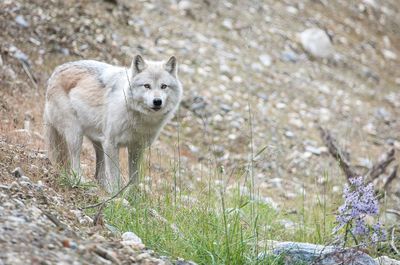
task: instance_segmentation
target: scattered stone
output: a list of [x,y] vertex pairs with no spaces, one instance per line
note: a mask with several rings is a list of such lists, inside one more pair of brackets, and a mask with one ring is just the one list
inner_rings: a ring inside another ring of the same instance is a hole
[[279,109],[285,109],[286,108],[286,104],[282,102],[278,102],[276,105],[276,108]]
[[232,80],[233,82],[238,83],[242,83],[243,81],[242,77],[238,76],[234,76]]
[[300,40],[303,47],[308,53],[315,57],[320,58],[330,58],[333,54],[334,50],[329,37],[325,31],[321,29],[317,28],[310,28],[300,33]]
[[300,118],[296,117],[291,117],[289,120],[289,124],[293,125],[300,129],[303,129],[304,128],[304,124],[302,120]]
[[315,155],[319,155],[321,154],[321,150],[317,147],[312,146],[308,145],[309,146],[305,146],[305,150]]
[[293,136],[295,136],[293,132],[289,131],[285,131],[284,135],[288,138],[291,139],[295,137]]
[[363,128],[364,131],[373,136],[376,136],[377,134],[377,130],[375,126],[375,125],[370,122],[366,124]]
[[377,9],[378,7],[379,9],[379,6],[377,2],[375,1],[377,0],[363,0],[363,4],[364,3],[371,6],[372,7]]
[[226,74],[226,75],[230,76],[232,72],[231,68],[226,64],[221,64],[220,66],[220,70],[222,74]]
[[225,112],[227,113],[231,111],[232,109],[230,105],[224,104],[220,104],[220,109]]
[[292,230],[296,229],[297,225],[293,221],[285,219],[282,219],[278,222],[287,230]]
[[149,253],[143,253],[139,255],[136,257],[137,262],[138,261],[140,261],[145,259],[149,259],[151,257]]
[[37,46],[40,46],[41,44],[42,43],[38,40],[32,37],[30,37],[29,40],[30,42]]
[[104,43],[105,39],[105,36],[102,34],[98,34],[96,37],[96,41],[99,43]]
[[137,243],[142,243],[142,242],[141,238],[136,235],[135,233],[131,232],[128,231],[128,232],[123,233],[121,237],[123,241],[133,241]]
[[259,72],[263,71],[264,68],[263,67],[260,63],[256,62],[253,62],[251,65],[252,70],[257,71],[255,72]]
[[268,184],[269,184],[273,187],[280,189],[282,188],[282,184],[283,180],[284,179],[280,178],[274,177],[276,178],[269,179],[267,180]]
[[373,163],[370,159],[366,158],[358,158],[357,161],[357,166],[364,167],[368,169],[371,169],[373,165]]
[[15,20],[18,25],[23,28],[25,28],[29,27],[29,24],[22,15],[17,15],[19,16],[16,16]]
[[233,23],[231,19],[227,18],[225,19],[224,19],[222,24],[223,26],[224,27],[229,30],[232,30],[233,28]]
[[28,188],[32,188],[33,186],[31,182],[29,181],[20,181],[19,184],[23,187]]
[[44,181],[39,180],[36,185],[36,186],[38,189],[42,189],[46,187],[46,185],[42,182]]
[[93,219],[90,217],[86,215],[82,216],[79,220],[79,223],[83,225],[87,225],[88,226],[93,224]]
[[385,109],[384,107],[381,107],[377,109],[375,113],[377,117],[381,119],[385,122],[390,122],[391,120],[391,116],[390,112]]
[[287,6],[286,9],[287,12],[294,15],[298,13],[298,9],[296,7],[292,6]]
[[291,50],[286,50],[281,53],[281,59],[286,62],[297,62],[299,59],[299,55],[293,51]]
[[269,66],[272,64],[272,59],[270,55],[266,54],[261,54],[259,57],[259,59],[263,65],[268,67]]
[[28,56],[15,46],[11,45],[9,48],[9,51],[12,56],[17,59],[27,64],[28,65],[30,65],[29,58]]
[[191,1],[185,0],[181,0],[183,1],[179,1],[178,5],[178,9],[185,11],[190,10],[193,6]]
[[16,178],[20,178],[25,175],[24,174],[24,173],[20,167],[15,168],[12,172],[12,175]]
[[124,198],[116,198],[115,201],[116,204],[120,204],[125,207],[128,208],[130,207],[130,205],[129,201]]
[[9,189],[14,191],[18,191],[21,187],[18,183],[19,182],[14,181],[10,184]]
[[332,187],[332,192],[337,194],[341,192],[342,189],[338,186],[336,185]]
[[385,59],[390,60],[395,60],[397,59],[397,55],[396,53],[392,51],[387,49],[383,49],[382,52],[383,55]]
[[193,206],[199,203],[198,199],[197,199],[194,197],[187,195],[181,195],[180,198],[183,203],[187,205],[191,205]]

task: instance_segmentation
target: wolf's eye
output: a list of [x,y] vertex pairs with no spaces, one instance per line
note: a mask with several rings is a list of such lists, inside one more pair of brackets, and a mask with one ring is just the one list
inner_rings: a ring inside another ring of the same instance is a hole
[[162,84],[161,87],[161,89],[166,89],[167,87],[167,85],[166,84]]
[[144,87],[148,89],[152,88],[151,87],[150,84],[144,84]]

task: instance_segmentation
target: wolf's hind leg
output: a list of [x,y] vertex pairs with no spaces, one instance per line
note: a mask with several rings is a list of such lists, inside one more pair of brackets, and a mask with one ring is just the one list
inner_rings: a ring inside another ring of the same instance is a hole
[[48,122],[45,117],[46,139],[46,146],[48,150],[48,155],[51,162],[55,165],[62,167],[67,167],[69,158],[68,153],[68,148],[64,136],[58,132],[56,128]]
[[104,151],[101,142],[93,141],[92,141],[96,156],[96,164],[95,179],[99,181],[100,180],[105,178],[105,170]]
[[80,178],[81,177],[80,166],[80,156],[83,138],[83,134],[80,128],[69,128],[69,129],[65,131],[65,138],[67,145],[69,153],[70,161],[71,165],[70,166],[72,172],[71,173]]

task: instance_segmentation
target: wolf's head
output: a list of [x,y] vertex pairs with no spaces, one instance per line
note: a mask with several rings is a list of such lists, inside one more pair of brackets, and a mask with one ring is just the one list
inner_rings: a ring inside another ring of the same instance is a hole
[[145,61],[140,55],[136,55],[132,62],[131,68],[132,80],[130,85],[132,100],[133,98],[133,109],[142,113],[150,115],[165,115],[176,109],[181,99],[182,93],[182,86],[178,78],[178,67],[176,59],[173,55],[167,62],[163,61],[153,62],[155,61]]

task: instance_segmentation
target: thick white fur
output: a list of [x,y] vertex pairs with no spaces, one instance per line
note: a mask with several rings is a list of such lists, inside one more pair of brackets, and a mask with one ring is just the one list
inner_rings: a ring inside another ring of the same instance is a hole
[[[145,61],[138,55],[134,59],[130,68],[118,67],[96,61],[86,60],[67,63],[57,67],[48,82],[44,116],[47,132],[47,140],[50,160],[55,163],[64,163],[76,174],[80,174],[80,154],[83,136],[87,136],[93,143],[96,153],[96,178],[108,192],[114,192],[120,188],[119,163],[119,148],[127,146],[129,157],[129,172],[130,178],[137,178],[138,164],[144,150],[148,146],[156,139],[164,125],[172,118],[179,105],[182,94],[182,86],[177,75],[177,66],[175,56],[167,62],[159,62]],[[163,100],[160,110],[153,109],[155,98]],[[162,90],[162,84],[169,86]],[[151,85],[150,89],[144,86]]]

